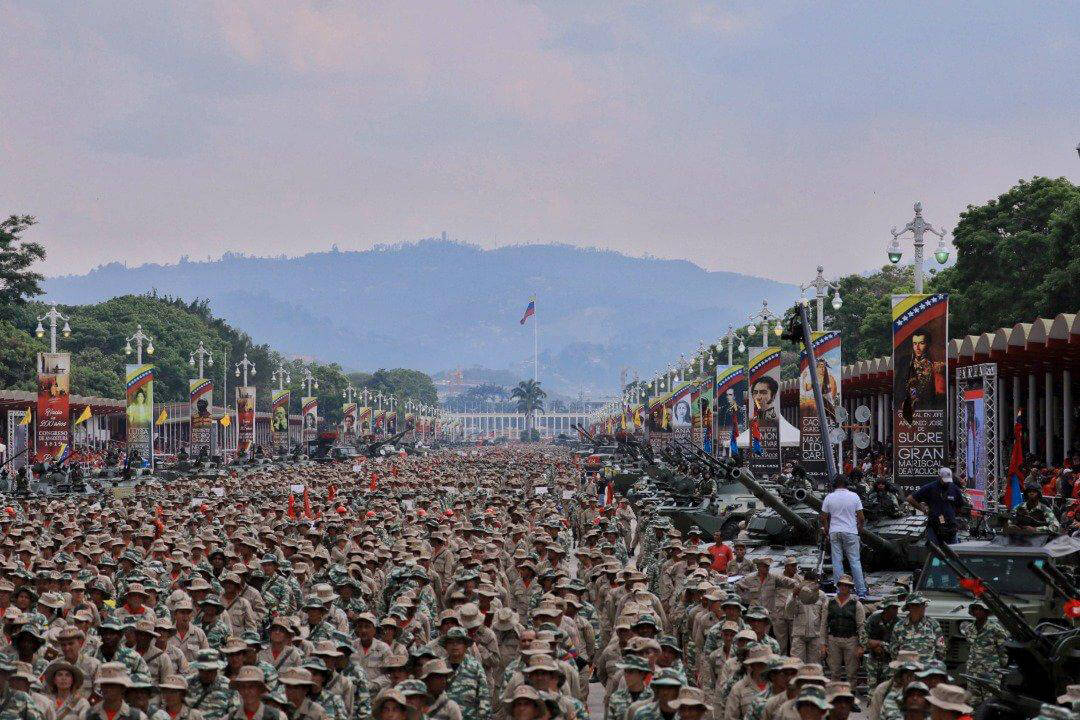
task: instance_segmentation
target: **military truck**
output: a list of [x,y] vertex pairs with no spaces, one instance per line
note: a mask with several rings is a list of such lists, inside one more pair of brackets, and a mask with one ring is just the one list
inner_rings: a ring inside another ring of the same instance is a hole
[[[1060,537],[1039,545],[1023,545],[1010,543],[1007,536],[998,536],[993,540],[973,540],[948,546],[971,572],[1005,599],[1013,610],[1034,628],[1047,623],[1069,626],[1063,615],[1066,599],[1063,585],[1071,584],[1074,588],[1080,584],[1080,538]],[[968,607],[973,598],[971,592],[960,585],[959,577],[940,555],[930,553],[917,576],[915,590],[929,599],[926,615],[938,621],[946,638],[946,662],[951,667],[959,666],[967,660],[968,645],[961,633],[965,624],[973,622]],[[1049,583],[1044,581],[1045,573],[1052,573]],[[1065,579],[1060,582],[1053,579],[1059,575]]]

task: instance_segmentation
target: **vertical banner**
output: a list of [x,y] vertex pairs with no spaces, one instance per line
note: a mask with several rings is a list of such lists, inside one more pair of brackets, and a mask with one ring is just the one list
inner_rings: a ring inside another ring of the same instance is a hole
[[70,353],[39,353],[37,357],[38,385],[36,434],[35,441],[35,460],[57,459],[61,457],[69,442],[71,420],[69,403],[70,399],[70,378],[71,360]]
[[388,411],[386,415],[386,432],[392,435],[397,433],[397,410],[392,411]]
[[317,439],[318,421],[318,401],[316,397],[308,396],[302,398],[302,432],[301,439],[306,449],[307,444]]
[[678,391],[672,398],[670,405],[670,425],[673,442],[690,444],[693,424],[692,411],[692,404],[693,386],[688,386]]
[[704,451],[710,455],[714,453],[714,415],[713,408],[715,400],[715,384],[712,378],[699,385],[700,393],[697,405],[699,409],[700,423],[701,446]]
[[1000,473],[997,465],[998,453],[997,410],[997,366],[995,362],[957,368],[956,373],[957,473],[964,482],[965,491],[974,510],[984,511],[990,506],[998,504],[1001,496]]
[[745,431],[749,427],[746,419],[748,386],[746,370],[740,365],[721,365],[716,368],[715,403],[716,425],[716,448],[717,454],[729,457],[733,454],[738,434]]
[[364,436],[368,436],[374,432],[374,408],[369,406],[359,407],[358,414],[359,418],[358,423],[359,433]]
[[358,433],[358,408],[355,402],[342,404],[342,439],[345,444],[354,444]]
[[750,395],[748,415],[750,433],[749,438],[748,467],[758,479],[768,479],[779,474],[781,466],[780,428],[779,424],[780,412],[779,381],[780,377],[780,349],[776,347],[760,348],[749,348],[748,372]]
[[384,430],[386,415],[385,409],[376,409],[374,415],[372,432],[376,435],[381,434]]
[[189,453],[195,457],[199,457],[205,450],[206,455],[211,455],[214,449],[215,423],[212,413],[212,382],[208,379],[189,379],[190,429],[190,442]]
[[913,294],[892,296],[892,322],[894,383],[893,438],[894,472],[899,489],[909,492],[938,477],[938,469],[946,464],[948,415],[947,368],[948,296],[944,294]]
[[253,451],[254,439],[256,387],[253,386],[237,386],[236,391],[237,425],[237,456],[243,456]]
[[410,412],[406,412],[404,416],[404,429],[407,431],[415,429],[415,415]]
[[128,460],[130,467],[152,468],[153,452],[153,364],[127,364],[126,369],[126,417],[127,431],[126,435]]
[[[826,459],[821,441],[820,426],[809,367],[809,359],[805,349],[800,354],[799,397],[799,418],[801,463],[814,487],[824,487],[828,477]],[[841,406],[842,401],[840,375],[841,371],[841,337],[838,331],[812,332],[812,343],[817,366],[817,372],[824,402],[825,414],[830,427],[837,427],[836,408]],[[836,467],[840,467],[839,458]]]
[[7,433],[6,437],[7,453],[5,458],[9,473],[13,475],[17,470],[29,463],[29,444],[31,415],[30,410],[8,410],[7,415]]
[[288,453],[290,449],[289,422],[289,410],[291,395],[290,390],[273,390],[271,404],[271,442],[276,453]]

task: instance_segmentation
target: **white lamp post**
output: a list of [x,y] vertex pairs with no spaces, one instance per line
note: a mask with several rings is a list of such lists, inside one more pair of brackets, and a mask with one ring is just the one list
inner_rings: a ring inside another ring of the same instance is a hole
[[36,336],[40,338],[44,337],[45,330],[42,324],[45,320],[49,320],[50,332],[50,353],[57,353],[57,320],[63,320],[62,333],[65,338],[70,337],[71,331],[67,317],[63,316],[57,309],[55,302],[49,311],[43,316],[37,318]]
[[903,255],[899,243],[899,238],[910,232],[913,237],[913,244],[915,251],[914,265],[915,269],[915,292],[919,294],[924,293],[924,282],[923,249],[925,245],[925,233],[929,233],[939,236],[939,244],[934,256],[938,263],[944,264],[948,261],[949,253],[944,241],[945,231],[936,229],[923,219],[921,202],[916,202],[914,206],[915,216],[912,221],[908,222],[902,230],[897,231],[895,227],[891,229],[893,239],[887,250],[888,258],[893,264],[897,264]]

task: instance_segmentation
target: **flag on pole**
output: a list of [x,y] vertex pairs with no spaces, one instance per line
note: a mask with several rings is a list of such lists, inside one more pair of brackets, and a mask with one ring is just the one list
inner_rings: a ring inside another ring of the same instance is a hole
[[731,434],[729,444],[729,451],[732,458],[739,454],[737,443],[737,438],[739,434],[738,419],[738,410],[733,407],[731,412],[732,424]]
[[168,414],[166,409],[162,409],[154,425],[163,426],[168,418]]
[[290,493],[288,501],[288,505],[287,516],[291,519],[296,520],[295,495],[292,493]]
[[231,424],[231,420],[230,415],[226,414],[221,417],[219,421],[221,425],[226,427]]
[[31,421],[32,416],[30,410],[28,409],[25,414],[23,418],[19,423],[20,427],[21,426],[29,425]]
[[527,319],[535,314],[535,297],[532,297],[529,302],[520,321],[521,326],[525,324]]
[[308,487],[305,485],[303,493],[304,516],[308,519],[312,519],[313,515],[309,496]]
[[92,415],[90,407],[86,406],[83,411],[78,417],[75,422],[76,425],[80,424],[90,419]]
[[751,448],[755,454],[759,455],[759,456],[763,454],[763,448],[761,444],[762,435],[760,429],[759,422],[756,415],[750,420],[750,430]]
[[1013,509],[1022,502],[1023,496],[1020,478],[1023,462],[1022,436],[1023,432],[1023,411],[1018,409],[1014,423],[1013,433],[1014,441],[1012,448],[1008,473],[1009,478],[1005,493],[1004,502],[1009,509]]

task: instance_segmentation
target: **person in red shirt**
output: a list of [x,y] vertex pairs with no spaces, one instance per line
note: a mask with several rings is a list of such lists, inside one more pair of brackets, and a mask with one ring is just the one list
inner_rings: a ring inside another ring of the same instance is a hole
[[709,547],[708,551],[713,557],[711,568],[721,573],[725,573],[728,565],[733,556],[733,551],[724,542],[722,534],[718,532],[714,534],[714,544]]

